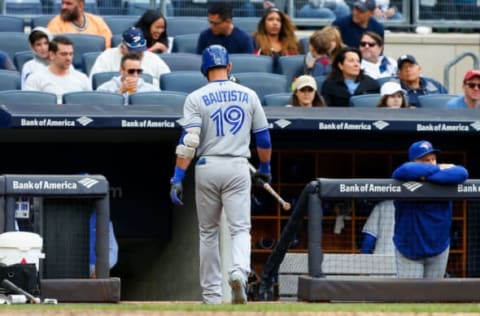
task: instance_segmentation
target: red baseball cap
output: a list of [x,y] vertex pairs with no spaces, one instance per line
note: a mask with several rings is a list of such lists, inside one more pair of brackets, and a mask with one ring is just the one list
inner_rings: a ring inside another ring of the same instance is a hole
[[480,77],[480,70],[470,70],[465,74],[464,78],[464,82],[469,80],[475,77]]

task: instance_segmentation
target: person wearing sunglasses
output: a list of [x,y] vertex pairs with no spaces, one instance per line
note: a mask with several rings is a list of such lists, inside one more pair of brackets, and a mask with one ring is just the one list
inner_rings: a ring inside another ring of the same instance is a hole
[[159,91],[159,88],[151,84],[144,81],[141,77],[143,70],[141,67],[141,60],[138,54],[132,53],[128,53],[121,58],[120,75],[112,78],[112,79],[104,83],[97,88],[97,91],[103,91],[123,94],[125,101],[124,105],[128,105],[128,95],[138,92]]
[[325,102],[318,92],[316,80],[312,76],[308,75],[302,75],[295,80],[293,84],[293,92],[291,97],[290,104],[286,107],[322,107],[326,106]]
[[143,33],[138,27],[131,27],[122,33],[122,42],[116,47],[105,50],[98,56],[90,72],[90,78],[91,80],[94,74],[102,72],[115,72],[119,69],[122,57],[128,53],[135,53],[140,56],[141,66],[145,73],[150,74],[153,78],[153,85],[159,87],[159,81],[162,74],[170,73],[170,69],[169,67],[158,54],[148,51],[147,42]]
[[402,87],[407,93],[410,106],[415,107],[419,107],[418,100],[418,95],[437,94],[447,94],[448,92],[446,88],[439,82],[432,78],[421,76],[421,67],[414,56],[406,54],[399,57],[397,61],[398,75]]
[[464,92],[464,96],[459,96],[447,102],[447,108],[466,108],[475,109],[479,108],[480,104],[480,70],[469,70],[464,76],[462,88]]
[[383,55],[383,40],[380,35],[373,32],[367,31],[362,35],[359,48],[362,55],[361,67],[364,71],[364,73],[375,79],[386,77],[395,77],[397,72],[397,65],[394,59]]

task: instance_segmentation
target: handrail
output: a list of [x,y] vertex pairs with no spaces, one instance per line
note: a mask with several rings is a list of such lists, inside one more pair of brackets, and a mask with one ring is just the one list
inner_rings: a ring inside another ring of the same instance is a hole
[[456,57],[445,65],[444,68],[444,85],[449,92],[450,81],[449,72],[452,67],[456,64],[463,59],[467,57],[471,57],[473,61],[473,69],[479,69],[479,59],[477,55],[471,52],[464,52]]

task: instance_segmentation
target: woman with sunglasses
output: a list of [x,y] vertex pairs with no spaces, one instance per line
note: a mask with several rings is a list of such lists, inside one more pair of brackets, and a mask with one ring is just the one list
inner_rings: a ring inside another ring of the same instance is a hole
[[322,85],[321,94],[325,99],[327,106],[332,107],[346,107],[350,106],[350,98],[354,95],[379,93],[380,91],[378,82],[374,79],[364,74],[362,69],[360,68],[361,58],[361,53],[357,48],[351,47],[346,47],[340,51],[333,61],[332,64],[332,71]]
[[395,77],[397,72],[397,67],[395,59],[383,55],[383,38],[375,32],[367,31],[361,37],[359,48],[362,55],[361,67],[364,71],[364,73],[375,79],[386,77]]
[[308,75],[302,75],[295,80],[293,84],[293,93],[291,97],[290,104],[286,107],[322,107],[326,106],[325,102],[322,97],[318,94],[316,80],[312,76]]
[[378,103],[377,102],[377,107],[388,108],[408,108],[409,106],[405,91],[401,87],[400,83],[393,81],[388,81],[383,84],[380,91],[381,97]]

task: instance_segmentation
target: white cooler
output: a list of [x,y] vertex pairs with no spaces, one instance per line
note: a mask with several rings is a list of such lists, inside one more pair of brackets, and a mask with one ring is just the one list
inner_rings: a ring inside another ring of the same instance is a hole
[[45,254],[41,252],[43,244],[43,239],[39,234],[28,232],[7,232],[0,234],[0,264],[9,265],[21,263],[36,263],[37,272],[39,269],[39,259],[45,259]]

